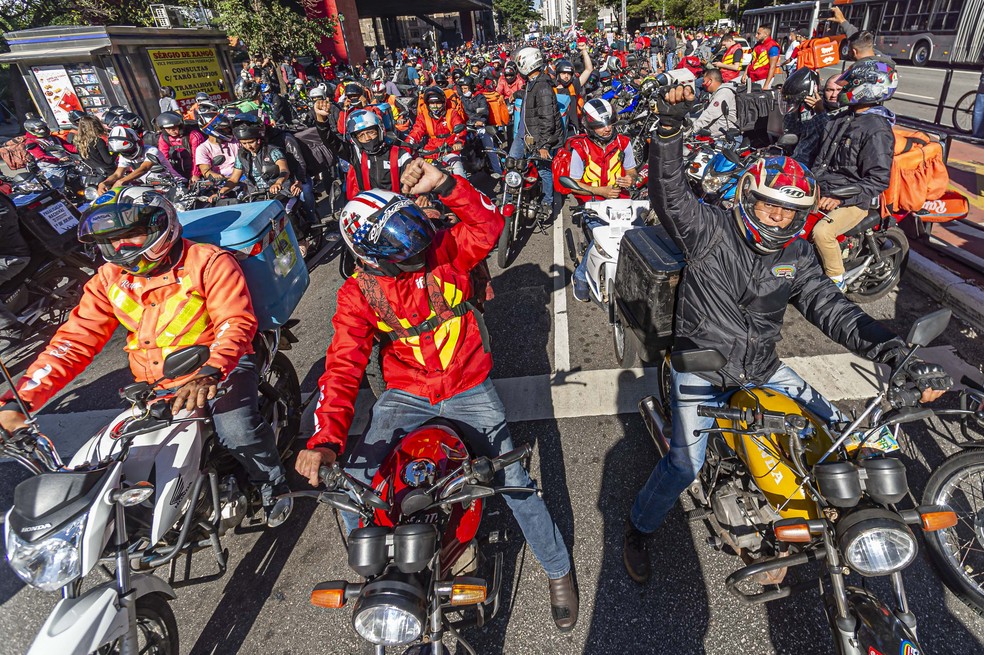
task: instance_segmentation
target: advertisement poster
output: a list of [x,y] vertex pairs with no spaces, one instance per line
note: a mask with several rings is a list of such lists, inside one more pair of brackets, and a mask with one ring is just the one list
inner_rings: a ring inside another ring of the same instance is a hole
[[67,65],[65,68],[74,87],[79,100],[86,111],[95,115],[100,119],[109,105],[109,101],[101,85],[94,69],[90,64],[78,64],[76,65]]
[[70,125],[68,115],[69,111],[83,108],[69,76],[64,66],[58,65],[45,65],[43,66],[33,66],[31,70],[41,89],[43,94],[59,125]]
[[208,93],[212,99],[220,103],[231,101],[231,96],[226,88],[217,53],[214,47],[147,49],[160,86],[170,86],[175,89],[176,99],[183,111],[194,103],[194,99],[197,93]]

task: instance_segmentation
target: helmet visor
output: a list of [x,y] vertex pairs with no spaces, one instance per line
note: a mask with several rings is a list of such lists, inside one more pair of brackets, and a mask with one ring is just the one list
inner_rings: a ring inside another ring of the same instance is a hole
[[415,203],[405,198],[399,200],[380,210],[377,225],[378,235],[371,248],[377,260],[399,263],[412,258],[426,250],[432,242],[435,231],[430,221]]
[[104,207],[97,207],[87,214],[79,227],[79,240],[83,243],[95,244],[106,261],[123,266],[128,266],[152,246],[167,228],[168,222],[166,212],[160,207],[152,205],[137,206],[123,200]]

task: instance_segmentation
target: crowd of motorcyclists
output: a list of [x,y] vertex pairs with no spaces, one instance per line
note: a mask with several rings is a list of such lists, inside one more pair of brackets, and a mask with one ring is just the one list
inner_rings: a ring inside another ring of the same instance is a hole
[[[476,188],[480,171],[499,189],[507,159],[532,161],[543,185],[538,201],[549,217],[558,214],[566,198],[554,186],[558,153],[566,154],[565,176],[575,180],[574,202],[630,197],[645,173],[651,206],[687,259],[674,317],[677,348],[715,348],[729,357],[726,369],[710,375],[672,371],[672,441],[636,498],[624,531],[624,563],[631,578],[642,585],[650,579],[649,538],[703,465],[707,439],[692,436],[715,421],[697,413],[698,405],[723,404],[737,381],[781,390],[830,423],[845,417],[776,356],[783,311],[791,303],[833,340],[864,357],[885,363],[899,359],[905,343],[846,297],[845,269],[838,238],[876,210],[892,166],[894,114],[884,106],[899,85],[894,62],[874,52],[871,32],[856,30],[834,9],[850,45],[851,65],[822,79],[817,71],[789,66],[796,50],[783,52],[767,26],[758,27],[749,65],[734,35],[660,30],[626,39],[574,34],[528,44],[471,45],[433,55],[411,49],[388,51],[355,68],[323,59],[306,68],[295,59],[253,58],[244,66],[233,103],[221,106],[205,93],[183,110],[168,87],[160,90],[160,113],[149,125],[125,107],[112,107],[100,116],[73,111],[70,139],[33,115],[24,120],[28,151],[49,186],[67,190],[72,169],[101,196],[82,216],[79,240],[97,247],[105,262],[86,285],[81,303],[24,376],[17,393],[32,412],[82,372],[121,324],[129,333],[126,347],[136,381],[158,381],[164,356],[177,345],[207,344],[213,351],[207,365],[178,388],[173,410],[212,402],[219,437],[262,489],[269,526],[283,524],[291,510],[283,471],[257,404],[257,376],[252,343],[257,327],[236,260],[220,249],[183,240],[172,197],[145,190],[161,183],[209,186],[212,203],[240,189],[302,199],[308,224],[318,224],[315,184],[340,182],[347,202],[333,218],[356,266],[339,291],[331,341],[318,387],[314,433],[296,459],[295,470],[317,487],[321,468],[337,461],[366,485],[398,436],[442,415],[469,425],[476,449],[494,456],[513,449],[504,410],[491,381],[492,359],[479,301],[484,292],[475,275],[495,247],[504,222],[499,206]],[[780,85],[776,97],[784,132],[799,137],[789,152],[752,161],[740,172],[732,210],[704,203],[685,181],[684,141],[698,135],[720,140],[739,125],[743,96]],[[506,501],[548,578],[553,621],[564,632],[575,627],[579,604],[568,547],[539,495],[506,494]],[[380,344],[386,389],[373,407],[371,429],[359,438],[348,438],[359,388],[376,342]],[[913,358],[905,369],[926,403],[937,399],[952,383],[940,367]],[[293,132],[313,128],[335,160],[329,170],[316,170]],[[4,395],[0,423],[9,432],[26,426],[11,389]],[[507,487],[533,485],[521,463],[504,469]],[[573,274],[573,298],[588,301],[584,257]],[[439,202],[451,220],[437,224],[425,210]],[[12,334],[17,322],[0,309],[0,331]],[[822,212],[809,241],[799,238],[815,213]],[[348,532],[359,526],[356,514],[342,514]],[[6,255],[3,276],[18,265]],[[641,93],[640,108],[621,113]],[[639,134],[644,112],[652,131]],[[627,85],[620,94],[609,93],[616,82]]]

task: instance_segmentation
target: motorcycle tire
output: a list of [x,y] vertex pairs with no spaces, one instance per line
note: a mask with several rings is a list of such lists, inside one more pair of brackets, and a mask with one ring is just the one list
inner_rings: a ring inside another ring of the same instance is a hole
[[277,447],[281,455],[291,449],[300,431],[301,413],[301,391],[297,374],[289,358],[282,352],[278,352],[274,357],[264,382],[272,387],[277,400],[261,395],[261,413],[268,424],[273,425],[275,401],[282,403],[281,410],[284,414],[284,422],[277,436]]
[[612,331],[614,356],[617,364],[622,368],[632,368],[639,365],[638,349],[636,343],[636,338],[629,327],[625,325],[623,319],[617,310],[617,294],[612,288],[610,301],[614,308],[612,315]]
[[[179,636],[176,618],[170,605],[161,594],[151,593],[137,599],[135,608],[138,646],[140,654],[155,655],[179,655]],[[120,651],[120,642],[96,650],[95,655],[117,655]]]
[[[984,545],[974,525],[983,505],[979,500],[984,490],[977,488],[972,491],[960,490],[960,481],[973,484],[972,478],[977,477],[977,487],[984,486],[984,448],[971,448],[954,454],[932,473],[923,494],[922,503],[927,504],[949,505],[958,515],[958,525],[947,529],[923,533],[931,562],[945,585],[962,601],[979,615],[984,616],[984,584],[974,583],[975,572],[984,570]],[[960,543],[968,543],[966,554],[961,552]]]
[[875,301],[887,295],[896,288],[907,263],[909,248],[908,240],[903,231],[896,226],[873,233],[879,249],[884,249],[885,244],[890,241],[899,246],[899,251],[891,255],[889,261],[884,263],[881,273],[876,279],[873,272],[867,272],[852,283],[846,295],[851,300],[856,303],[866,303]]
[[510,216],[505,218],[505,223],[498,239],[497,262],[499,267],[503,269],[507,268],[510,264],[510,248],[512,240],[513,223],[517,218],[518,212]]
[[42,310],[38,316],[38,320],[47,326],[57,328],[67,319],[69,314],[78,304],[81,298],[84,286],[90,277],[81,270],[64,266],[55,266],[44,271],[27,284],[28,289],[31,295],[28,301],[28,306],[39,301],[44,304]]

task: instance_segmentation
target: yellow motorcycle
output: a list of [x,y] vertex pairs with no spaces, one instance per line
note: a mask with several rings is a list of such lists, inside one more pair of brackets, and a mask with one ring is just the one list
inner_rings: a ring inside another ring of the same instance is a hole
[[[908,605],[902,573],[915,559],[918,547],[913,528],[929,532],[951,528],[958,519],[946,506],[918,505],[907,484],[905,464],[885,453],[897,448],[898,430],[903,423],[924,419],[932,410],[916,406],[919,394],[902,385],[900,373],[916,351],[938,337],[948,325],[950,311],[941,310],[917,320],[908,334],[909,352],[892,373],[893,384],[877,395],[851,424],[838,432],[794,399],[778,392],[735,382],[735,392],[725,406],[700,405],[699,415],[716,419],[715,427],[707,430],[708,439],[705,463],[690,490],[698,508],[687,513],[690,520],[705,520],[713,531],[712,544],[740,556],[746,565],[726,578],[727,588],[746,603],[764,603],[810,589],[820,589],[837,654],[918,653],[917,622]],[[675,371],[694,373],[722,371],[727,359],[716,350],[706,349],[675,352],[670,356]],[[640,411],[662,457],[669,451],[664,399],[651,395],[640,402]],[[893,598],[887,604],[862,585],[849,584],[854,577],[890,577]],[[815,573],[795,583],[784,582],[788,569],[807,566]],[[883,413],[882,401],[888,398],[894,409]]]

